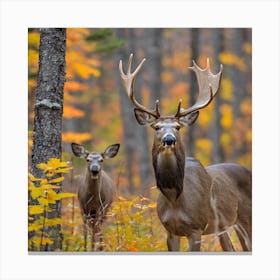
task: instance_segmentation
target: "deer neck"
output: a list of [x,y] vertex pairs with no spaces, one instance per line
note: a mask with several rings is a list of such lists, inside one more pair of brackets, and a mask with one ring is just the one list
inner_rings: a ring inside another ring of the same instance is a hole
[[102,172],[104,171],[101,171],[101,172],[97,178],[93,178],[91,174],[88,171],[87,174],[86,178],[87,184],[87,192],[91,194],[95,194],[100,192],[100,188],[102,177]]
[[185,157],[184,146],[179,139],[174,147],[162,148],[164,147],[158,146],[154,143],[152,152],[153,158],[153,164],[156,180],[157,186],[163,194],[170,200],[176,200],[182,192],[184,183],[185,161]]

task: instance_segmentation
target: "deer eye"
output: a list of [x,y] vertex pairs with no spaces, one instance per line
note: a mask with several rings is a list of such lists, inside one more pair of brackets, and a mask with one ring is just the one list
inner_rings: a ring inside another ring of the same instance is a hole
[[157,132],[160,128],[158,125],[155,125],[154,128]]
[[181,126],[179,125],[178,124],[175,128],[176,130],[180,130]]
[[102,161],[103,163],[103,158],[100,158],[98,161],[101,163]]

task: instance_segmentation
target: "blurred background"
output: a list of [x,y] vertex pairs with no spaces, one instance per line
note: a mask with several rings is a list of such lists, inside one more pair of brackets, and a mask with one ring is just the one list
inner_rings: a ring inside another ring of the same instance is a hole
[[[145,28],[67,28],[66,51],[66,82],[64,88],[63,139],[63,160],[72,162],[75,170],[65,179],[63,187],[65,191],[76,192],[78,187],[77,183],[85,165],[83,160],[73,158],[70,142],[84,144],[88,150],[101,152],[110,144],[121,143],[120,153],[113,159],[105,162],[105,168],[117,184],[119,194],[133,199],[133,195],[140,195],[156,200],[157,194],[153,194],[155,183],[151,161],[151,151],[153,139],[153,132],[151,128],[139,125],[134,117],[133,108],[121,85],[118,67],[119,62],[122,58],[125,70],[130,53],[134,54],[132,69],[133,71],[145,56],[146,61],[136,80],[135,87],[136,99],[147,107],[152,108],[156,100],[160,99],[160,110],[163,115],[175,113],[180,98],[185,109],[195,103],[198,91],[197,82],[193,71],[189,70],[193,59],[200,67],[204,67],[209,56],[212,73],[217,73],[222,63],[224,68],[220,90],[211,104],[200,112],[199,118],[193,126],[181,131],[186,148],[186,155],[195,157],[204,165],[222,162],[235,162],[251,169],[252,117],[252,82],[251,78],[252,66],[252,30],[241,28],[181,28],[175,29]],[[31,156],[34,115],[34,104],[37,81],[39,45],[40,39],[39,30],[31,28],[28,32],[28,94],[29,160]]]

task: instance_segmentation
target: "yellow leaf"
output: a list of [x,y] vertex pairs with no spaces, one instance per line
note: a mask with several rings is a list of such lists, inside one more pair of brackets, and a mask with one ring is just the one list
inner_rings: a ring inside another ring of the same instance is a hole
[[50,158],[50,159],[47,164],[48,164],[48,166],[54,169],[58,168],[59,167],[66,167],[69,165],[65,162],[59,160],[61,159],[55,158]]
[[158,203],[150,203],[149,202],[148,207],[154,209],[152,208],[156,208],[157,204]]
[[38,165],[37,163],[37,168],[42,169],[44,171],[48,170],[48,165],[45,163],[39,163]]
[[224,64],[234,66],[238,68],[238,69],[242,71],[246,71],[248,68],[244,60],[233,53],[231,52],[222,52],[219,57],[221,62]]
[[39,46],[40,38],[40,34],[38,33],[33,32],[29,32],[28,35],[28,44],[34,46],[38,47]]
[[66,104],[63,109],[63,117],[66,118],[79,118],[84,117],[85,113],[81,110],[74,107]]
[[41,245],[45,246],[45,245],[49,244],[49,245],[53,244],[54,241],[49,238],[43,237],[42,240]]
[[91,134],[89,133],[77,133],[69,131],[70,132],[63,132],[62,135],[62,141],[68,143],[75,142],[79,143],[87,141],[91,139]]
[[28,231],[30,232],[31,231],[36,231],[41,229],[42,227],[43,229],[43,225],[41,224],[34,224],[36,223],[32,224],[34,223],[30,224],[28,227]]
[[45,221],[45,226],[53,226],[61,224],[61,218],[54,218],[50,219],[46,218]]
[[67,198],[76,197],[77,195],[73,193],[59,193],[61,194],[57,194],[57,201],[58,199]]
[[44,206],[40,205],[33,205],[29,206],[29,215],[31,215],[42,214],[44,211]]
[[58,196],[58,195],[54,190],[50,189],[49,191],[48,189],[47,196],[48,203],[54,204],[57,202],[55,201],[59,199]]
[[73,167],[69,167],[67,168],[61,168],[57,169],[57,173],[66,173],[73,169]]
[[63,175],[62,177],[59,177],[54,179],[49,182],[51,183],[58,183],[63,181],[64,179]]
[[45,191],[44,188],[38,187],[31,187],[33,188],[29,188],[30,194],[32,198],[32,199],[36,199],[41,196],[43,196]]
[[206,152],[208,153],[206,154],[210,154],[210,153],[212,149],[212,143],[209,139],[205,138],[200,138],[202,139],[198,139],[196,142],[196,144],[197,148],[198,148]]
[[43,197],[40,197],[37,199],[40,204],[46,206],[48,206],[49,202],[48,199],[47,199]]
[[220,108],[221,114],[221,124],[224,128],[228,129],[232,127],[233,119],[232,112],[232,108],[231,106],[227,104],[223,104]]
[[221,95],[224,100],[230,100],[228,101],[232,100],[233,85],[232,84],[231,80],[227,79],[223,79],[222,82],[222,88]]
[[65,83],[64,90],[69,91],[83,91],[87,89],[87,85],[80,83],[76,81],[68,81]]

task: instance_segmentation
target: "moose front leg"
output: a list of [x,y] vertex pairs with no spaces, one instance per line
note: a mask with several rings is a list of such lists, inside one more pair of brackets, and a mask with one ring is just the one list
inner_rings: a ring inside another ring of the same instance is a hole
[[168,251],[180,251],[180,237],[174,235],[169,232],[168,231],[167,242]]
[[191,233],[187,235],[188,241],[188,251],[200,251],[201,243],[201,232],[200,230],[198,231],[194,231]]

